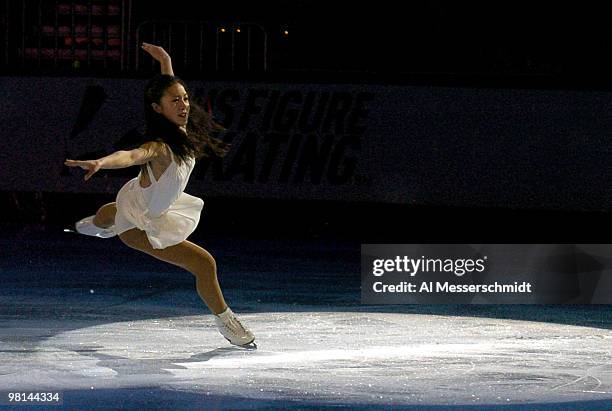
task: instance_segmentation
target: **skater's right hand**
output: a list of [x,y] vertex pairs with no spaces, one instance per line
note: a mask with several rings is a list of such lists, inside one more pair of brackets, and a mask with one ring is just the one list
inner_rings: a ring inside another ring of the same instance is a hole
[[143,50],[150,54],[155,60],[161,63],[170,61],[171,59],[169,55],[162,47],[153,45],[153,44],[143,42],[141,46]]
[[69,167],[79,167],[87,171],[84,177],[85,181],[89,180],[92,176],[94,174],[101,168],[101,162],[98,160],[74,160],[66,159],[64,164]]
[[174,76],[171,59],[170,55],[161,47],[148,43],[142,43],[141,48],[146,52],[150,54],[154,59],[160,63],[161,74]]

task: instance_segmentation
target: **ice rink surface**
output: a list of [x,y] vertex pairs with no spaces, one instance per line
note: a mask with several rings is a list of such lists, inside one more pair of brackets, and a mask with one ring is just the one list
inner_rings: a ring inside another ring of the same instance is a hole
[[197,295],[192,275],[123,246],[118,239],[103,240],[49,230],[6,232],[0,241],[4,252],[0,258],[0,390],[6,398],[8,392],[61,392],[63,404],[44,407],[9,405],[3,398],[1,408],[99,410],[111,409],[218,410],[294,409],[428,410],[612,410],[612,306],[543,305],[361,305],[360,300],[360,244],[348,241],[215,238],[198,242],[216,257],[221,285],[228,303],[256,336],[257,350],[247,350],[229,345],[214,327],[213,319]]

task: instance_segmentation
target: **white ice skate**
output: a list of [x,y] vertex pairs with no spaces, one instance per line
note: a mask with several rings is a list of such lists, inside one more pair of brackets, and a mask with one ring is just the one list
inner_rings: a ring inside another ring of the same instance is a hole
[[254,342],[255,338],[252,332],[245,328],[237,318],[229,307],[222,313],[215,315],[215,321],[221,334],[232,344],[239,346],[245,346],[249,348],[256,348],[257,346]]
[[116,234],[113,229],[114,225],[108,228],[103,228],[96,226],[93,222],[95,215],[92,215],[81,220],[75,223],[75,228],[78,233],[91,236],[102,238],[109,238],[115,236]]

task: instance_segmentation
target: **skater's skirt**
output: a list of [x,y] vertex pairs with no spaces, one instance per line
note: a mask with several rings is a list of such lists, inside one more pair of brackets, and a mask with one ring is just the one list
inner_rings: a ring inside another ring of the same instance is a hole
[[149,241],[154,249],[161,249],[181,243],[196,229],[204,203],[202,199],[182,192],[165,212],[155,218],[148,215],[148,191],[139,186],[138,177],[126,182],[117,195],[116,203],[117,213],[115,219],[115,231],[118,235],[130,229],[135,228],[145,231]]

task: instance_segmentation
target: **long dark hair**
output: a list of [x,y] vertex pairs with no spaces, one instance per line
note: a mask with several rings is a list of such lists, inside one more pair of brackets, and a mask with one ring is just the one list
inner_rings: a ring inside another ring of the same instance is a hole
[[225,129],[214,120],[211,114],[207,112],[191,99],[187,125],[187,133],[183,132],[178,126],[170,121],[164,116],[156,112],[152,107],[153,103],[160,104],[161,99],[167,89],[178,82],[187,90],[185,83],[179,77],[168,75],[157,75],[150,80],[145,88],[144,96],[145,126],[144,141],[161,141],[168,145],[177,158],[184,162],[188,157],[200,158],[217,156],[222,158],[227,152],[230,146],[217,137]]

